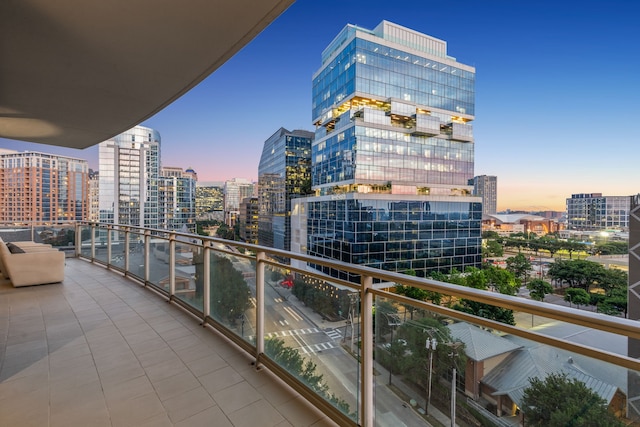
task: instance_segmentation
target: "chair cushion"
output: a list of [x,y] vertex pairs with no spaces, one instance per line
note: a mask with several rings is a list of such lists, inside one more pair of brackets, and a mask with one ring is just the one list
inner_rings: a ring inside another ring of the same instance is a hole
[[17,253],[25,253],[25,251],[21,248],[14,244],[10,242],[8,244],[7,242],[7,247],[12,254]]

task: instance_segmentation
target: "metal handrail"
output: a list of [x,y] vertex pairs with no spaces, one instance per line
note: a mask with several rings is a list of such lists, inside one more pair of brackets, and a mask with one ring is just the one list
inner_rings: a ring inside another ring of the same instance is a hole
[[[360,300],[362,349],[361,356],[362,368],[359,395],[363,397],[360,402],[360,423],[366,426],[372,425],[374,417],[372,385],[373,349],[372,308],[375,297],[385,298],[395,302],[443,315],[453,319],[487,327],[492,329],[594,358],[640,372],[640,361],[626,356],[570,342],[533,331],[508,325],[423,301],[414,300],[374,286],[373,280],[414,287],[504,308],[546,317],[640,340],[640,329],[637,322],[521,298],[383,270],[256,245],[188,233],[81,221],[76,223],[76,231],[79,235],[82,227],[90,226],[91,230],[106,229],[125,233],[125,241],[129,232],[145,236],[145,253],[148,257],[150,237],[165,240],[171,244],[171,261],[175,258],[175,245],[184,237],[186,243],[205,249],[256,261],[256,296],[258,303],[256,318],[256,346],[243,342],[241,346],[256,355],[256,365],[262,364],[272,368],[275,364],[264,353],[264,331],[264,269],[266,265],[291,270],[359,292]],[[278,262],[278,258],[293,259],[350,273],[361,278],[361,283],[354,283],[327,276],[317,271],[308,271]],[[210,318],[209,307],[203,305],[202,312],[193,308],[188,309],[204,319],[203,323],[212,325],[237,342],[243,340],[233,337],[234,332]],[[287,381],[287,375],[279,376],[312,402],[317,402],[319,398],[296,382]],[[212,247],[212,242],[242,248],[257,254],[253,256]],[[171,281],[167,299],[175,301],[175,262],[170,262],[169,266]],[[323,411],[341,424],[345,423],[345,415],[336,410],[332,413],[329,405],[321,405]],[[91,242],[91,261],[95,260],[95,247],[96,241],[92,231]],[[145,276],[143,282],[148,282],[148,260],[145,260]],[[80,248],[76,248],[76,255],[84,257]],[[205,284],[208,294],[210,285],[206,279]],[[111,243],[111,232],[106,239]],[[106,265],[111,268],[109,256]],[[124,251],[125,257],[129,256],[128,251]]]

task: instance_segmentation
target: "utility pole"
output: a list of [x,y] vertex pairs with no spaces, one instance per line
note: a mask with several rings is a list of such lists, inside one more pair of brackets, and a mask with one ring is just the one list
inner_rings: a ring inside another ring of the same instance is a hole
[[426,338],[426,347],[429,353],[429,370],[428,374],[427,397],[425,407],[425,414],[428,415],[431,397],[432,385],[433,358],[433,354],[435,351],[438,343],[436,338]]
[[451,394],[451,427],[455,427],[456,409],[456,375],[457,373],[456,368],[455,359],[458,355],[457,353],[458,349],[463,343],[458,341],[445,344],[451,348],[451,352],[450,354],[452,362],[452,371]]

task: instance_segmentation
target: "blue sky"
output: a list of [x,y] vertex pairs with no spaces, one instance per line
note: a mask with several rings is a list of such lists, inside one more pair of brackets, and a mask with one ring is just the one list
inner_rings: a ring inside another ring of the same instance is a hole
[[[475,174],[498,175],[498,208],[564,210],[564,200],[573,193],[600,192],[608,196],[640,193],[640,186],[635,179],[640,151],[637,131],[640,113],[640,47],[640,1],[572,1],[462,0],[455,2],[409,0],[405,2],[333,0],[298,0],[259,36],[197,87],[143,124],[158,130],[162,137],[162,162],[167,166],[194,167],[201,181],[217,181],[234,177],[257,178],[257,168],[263,142],[280,127],[311,130],[311,75],[319,68],[321,51],[348,22],[370,29],[385,19],[447,41],[449,55],[476,68]],[[92,167],[97,167],[97,149],[63,150],[41,145],[0,140],[0,147],[61,153],[88,159]]]

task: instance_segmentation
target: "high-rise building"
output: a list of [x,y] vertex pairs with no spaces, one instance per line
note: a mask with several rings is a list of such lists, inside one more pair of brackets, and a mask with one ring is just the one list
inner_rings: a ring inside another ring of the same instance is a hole
[[2,149],[0,153],[0,222],[58,222],[84,220],[89,218],[89,168],[86,160],[51,154],[35,152],[20,152]]
[[233,178],[233,179],[226,181],[224,185],[224,205],[225,223],[232,228],[236,223],[239,213],[239,206],[241,201],[246,198],[254,195],[254,185],[249,180],[242,178]]
[[174,167],[162,167],[159,179],[158,201],[159,211],[159,227],[164,229],[173,230],[186,230],[195,234],[196,228],[195,220],[196,216],[195,211],[196,189],[197,175],[193,169],[182,170],[182,168]]
[[247,197],[240,202],[240,210],[238,222],[239,222],[239,234],[241,239],[248,243],[258,244],[258,223],[259,219],[258,206],[258,197]]
[[475,177],[469,181],[469,185],[473,185],[473,195],[476,196],[481,197],[483,206],[482,210],[483,214],[492,215],[497,213],[497,177],[495,176],[480,175]]
[[100,222],[157,228],[159,224],[158,189],[160,167],[160,147],[161,139],[158,131],[142,126],[137,126],[125,132],[99,144],[99,210]]
[[311,194],[311,145],[314,136],[313,132],[301,130],[290,131],[281,128],[265,141],[258,171],[258,196],[259,214],[258,241],[262,245],[290,251],[291,217],[291,198]]
[[89,214],[88,219],[89,221],[98,222],[100,217],[99,216],[99,172],[89,169],[89,179],[88,183],[89,193]]
[[199,220],[215,220],[224,221],[224,216],[223,212],[224,206],[224,191],[222,186],[198,186],[196,188],[196,218]]
[[629,224],[630,196],[603,196],[602,193],[582,193],[580,194],[572,194],[571,198],[566,198],[567,214],[567,228],[571,230],[580,230],[584,231],[610,229],[628,230]]
[[294,209],[301,223],[307,218],[307,227],[293,236],[292,249],[319,256],[396,271],[414,270],[421,277],[434,270],[447,271],[480,265],[481,199],[472,196],[468,181],[473,177],[474,159],[474,141],[471,123],[474,119],[475,69],[448,56],[446,42],[383,20],[373,31],[348,24],[322,53],[322,66],[313,76],[312,115],[316,130],[312,151],[312,183],[316,197],[294,200]]

